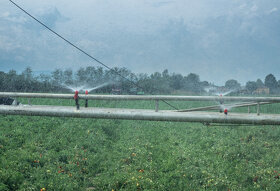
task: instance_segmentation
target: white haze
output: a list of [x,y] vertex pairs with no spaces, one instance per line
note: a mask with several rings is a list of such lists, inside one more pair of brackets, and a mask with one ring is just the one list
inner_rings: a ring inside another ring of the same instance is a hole
[[79,91],[83,90],[84,88],[84,86],[80,86],[68,85],[63,85],[63,87],[64,87],[72,91],[72,92]]
[[226,92],[217,92],[213,95],[221,96],[225,96],[233,92],[235,90],[230,90]]
[[84,90],[88,90],[88,92],[92,92],[91,91],[99,89],[104,87],[110,84],[111,83],[106,82],[108,83],[105,83],[95,87],[84,87]]
[[79,92],[81,91],[85,91],[87,90],[88,92],[92,92],[91,91],[99,89],[111,84],[112,83],[107,82],[105,83],[104,83],[100,85],[94,87],[87,85],[76,86],[74,85],[68,85],[64,84],[63,87],[64,87],[72,91],[72,92],[79,91]]

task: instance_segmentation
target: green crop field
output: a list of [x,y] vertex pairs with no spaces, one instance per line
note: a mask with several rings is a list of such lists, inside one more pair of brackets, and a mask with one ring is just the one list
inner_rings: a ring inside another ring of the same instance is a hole
[[[232,190],[280,190],[280,126],[216,125],[206,126],[200,123],[186,123],[112,120],[61,118],[45,117],[8,116],[0,115],[0,190],[107,190],[111,191],[124,190]],[[89,101],[90,106],[111,107],[142,108],[154,109],[154,102],[134,101],[129,102],[103,101]],[[31,104],[54,105],[73,105],[73,101],[65,100],[33,99]],[[170,102],[181,109],[216,104],[210,102],[206,103],[192,102]],[[261,112],[270,113],[279,113],[279,104],[261,106]],[[171,109],[163,103],[160,103],[160,109]],[[247,107],[233,111],[247,112]],[[255,107],[251,107],[251,111],[255,113]],[[25,98],[20,102],[27,103]]]

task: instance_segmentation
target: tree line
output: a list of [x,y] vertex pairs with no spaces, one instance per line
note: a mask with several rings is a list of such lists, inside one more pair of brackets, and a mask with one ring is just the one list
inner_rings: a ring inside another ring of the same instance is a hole
[[264,82],[259,79],[255,81],[248,81],[245,87],[242,88],[239,82],[233,79],[226,81],[224,86],[218,87],[206,81],[201,81],[199,75],[191,73],[186,76],[176,73],[169,73],[168,69],[161,72],[155,72],[149,75],[145,73],[136,74],[125,68],[120,68],[116,67],[111,70],[104,69],[101,67],[94,67],[90,66],[84,68],[82,67],[78,70],[74,72],[72,69],[57,69],[48,74],[42,73],[38,75],[35,75],[31,68],[27,67],[23,72],[17,73],[14,69],[6,73],[0,71],[0,91],[27,92],[69,92],[68,86],[76,87],[81,86],[94,87],[106,83],[107,85],[94,91],[101,93],[111,93],[116,89],[120,89],[123,94],[135,94],[138,92],[144,92],[147,94],[178,94],[182,93],[187,94],[203,94],[207,92],[207,88],[211,87],[216,88],[222,88],[225,90],[234,90],[237,92],[242,92],[248,94],[253,94],[257,89],[264,88],[268,88],[271,94],[276,94],[280,92],[280,81],[276,80],[275,76],[271,74],[267,75]]

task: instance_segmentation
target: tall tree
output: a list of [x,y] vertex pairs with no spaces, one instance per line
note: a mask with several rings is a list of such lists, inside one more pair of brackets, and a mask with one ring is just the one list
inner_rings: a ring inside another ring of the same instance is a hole
[[225,87],[232,90],[237,90],[241,88],[240,82],[239,84],[238,81],[233,79],[229,79],[231,80],[227,80],[225,84]]
[[86,74],[86,70],[82,67],[80,67],[78,71],[76,73],[76,78],[78,79],[76,79],[79,84],[85,83],[86,81],[86,77],[87,79]]
[[254,91],[258,88],[257,83],[253,81],[248,81],[246,84],[246,89],[251,93]]
[[25,80],[31,81],[33,78],[33,72],[31,68],[32,67],[27,67],[22,73],[23,77],[24,75]]
[[203,91],[203,88],[201,87],[199,75],[192,73],[191,73],[186,77],[184,77],[185,85],[186,90],[190,92],[201,93],[199,92]]
[[274,75],[272,74],[270,74],[266,76],[265,79],[265,86],[269,88],[270,92],[271,93],[275,93],[277,92],[278,84],[276,79]]
[[257,79],[256,84],[258,88],[261,88],[265,86],[262,80],[261,79]]
[[169,84],[170,82],[170,87],[174,90],[178,90],[183,88],[184,84],[184,77],[180,74],[174,74],[170,77],[170,81]]
[[63,71],[60,69],[55,69],[57,70],[53,71],[51,75],[52,77],[53,84],[56,85],[63,83]]
[[73,73],[72,69],[66,69],[63,73],[63,79],[64,83],[68,85],[73,84]]
[[6,90],[6,86],[4,80],[7,78],[6,73],[5,73],[1,71],[0,72],[0,91],[5,91]]

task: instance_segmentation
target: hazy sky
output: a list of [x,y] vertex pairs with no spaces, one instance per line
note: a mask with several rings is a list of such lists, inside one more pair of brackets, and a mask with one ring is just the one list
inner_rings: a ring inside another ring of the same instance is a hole
[[[263,79],[267,74],[272,73],[279,79],[280,75],[280,0],[130,0],[86,0],[82,1],[64,0],[43,0],[39,1],[33,0],[13,0],[18,4],[45,23],[50,27],[95,57],[111,67],[125,67],[136,73],[144,72],[149,73],[168,69],[170,73],[174,72],[186,75],[191,72],[199,74],[201,79],[221,85],[228,79],[236,79],[243,84],[249,80]],[[13,69],[20,71],[30,65],[34,71],[51,71],[57,68],[71,68],[75,70],[82,66],[100,66],[65,43],[32,20],[7,0],[0,0],[0,70],[6,71]]]

